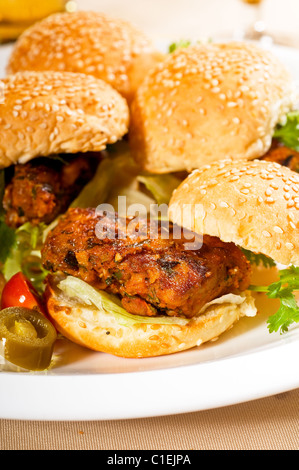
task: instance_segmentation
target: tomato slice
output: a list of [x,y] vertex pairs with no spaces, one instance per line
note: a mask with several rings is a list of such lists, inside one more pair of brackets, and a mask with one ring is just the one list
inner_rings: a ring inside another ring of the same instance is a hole
[[11,307],[23,307],[29,309],[34,309],[39,311],[44,314],[45,311],[42,302],[37,292],[31,283],[22,272],[18,272],[6,283],[3,289],[1,299],[1,309],[5,309]]

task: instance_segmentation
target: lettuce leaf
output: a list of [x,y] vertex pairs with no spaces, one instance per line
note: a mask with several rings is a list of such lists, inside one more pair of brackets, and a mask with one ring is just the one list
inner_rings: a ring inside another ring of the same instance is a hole
[[16,239],[15,230],[7,226],[3,220],[0,220],[0,262],[4,264],[6,261],[8,257],[16,242]]
[[158,204],[168,204],[172,195],[173,191],[178,187],[181,182],[179,178],[171,174],[165,174],[163,175],[138,175],[137,179],[141,184],[142,182],[150,193],[151,193]]
[[136,177],[139,170],[132,158],[128,149],[125,145],[122,145],[106,156],[98,166],[97,170],[93,178],[82,190],[78,196],[70,206],[83,208],[92,207],[96,208],[100,204],[105,203],[109,203],[109,199],[115,198],[115,190],[119,196],[124,192],[130,189],[138,189],[138,185],[136,181]]
[[191,45],[191,41],[190,40],[186,40],[182,39],[169,45],[168,51],[169,53],[173,53],[175,51],[180,48],[185,48]]
[[203,38],[203,39],[195,41],[193,41],[186,39],[182,39],[169,45],[168,49],[168,53],[170,53],[170,54],[176,51],[177,49],[189,47],[190,45],[195,44],[209,43],[213,42],[212,38]]
[[14,242],[7,253],[7,256],[2,268],[2,272],[7,282],[14,274],[21,271],[33,284],[39,292],[43,292],[43,282],[48,272],[43,268],[42,263],[40,250],[43,242],[43,233],[46,227],[44,223],[33,227],[31,223],[27,222],[16,230],[8,229],[13,231],[14,235]]
[[286,146],[294,150],[299,152],[299,111],[295,111],[288,113],[286,121],[284,125],[278,125],[274,133],[273,137],[277,139]]
[[112,314],[119,323],[125,326],[129,326],[135,324],[145,323],[150,324],[170,324],[185,325],[190,321],[186,319],[177,317],[160,316],[150,317],[140,316],[131,314],[123,308],[119,299],[115,296],[99,290],[79,279],[71,276],[68,276],[63,280],[59,282],[58,287],[63,293],[69,297],[78,299],[83,303],[90,306],[92,305],[101,311],[108,314]]
[[1,169],[0,174],[0,263],[4,264],[8,258],[9,254],[14,246],[16,241],[15,230],[7,226],[4,220],[4,215],[3,200],[5,188],[5,171]]

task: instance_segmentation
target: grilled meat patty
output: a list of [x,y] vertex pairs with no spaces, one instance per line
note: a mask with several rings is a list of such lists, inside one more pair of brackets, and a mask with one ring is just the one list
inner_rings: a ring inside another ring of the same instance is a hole
[[65,212],[65,211],[81,189],[92,177],[97,164],[99,160],[95,156],[78,154],[74,157],[63,157],[63,159],[47,158],[40,158],[25,164],[19,164],[14,167],[14,173],[11,180],[5,190],[3,201],[3,206],[6,212],[5,221],[11,228],[16,228],[27,222],[31,222],[34,226],[42,222],[48,224],[54,220],[58,214]]
[[[169,230],[159,226],[157,239],[150,238],[150,224],[145,220],[142,233],[136,233],[136,227],[129,217],[118,224],[113,215],[105,217],[92,209],[69,209],[56,226],[49,234],[42,250],[43,267],[52,272],[60,272],[77,277],[98,288],[120,296],[123,305],[129,313],[151,316],[161,313],[173,316],[182,315],[189,317],[195,316],[206,303],[222,295],[243,291],[249,286],[250,265],[241,250],[232,243],[224,243],[215,237],[204,236],[202,247],[194,250],[187,249],[186,243],[190,243],[189,236],[185,236],[179,227],[180,239],[174,239],[174,226],[170,225]],[[114,238],[101,237],[97,229],[99,224],[104,225]],[[128,233],[126,238],[120,235],[125,228]]]
[[273,139],[271,147],[267,153],[262,157],[263,160],[275,162],[279,163],[281,165],[286,166],[293,171],[299,172],[299,152],[289,148],[284,145],[280,143],[275,139]]

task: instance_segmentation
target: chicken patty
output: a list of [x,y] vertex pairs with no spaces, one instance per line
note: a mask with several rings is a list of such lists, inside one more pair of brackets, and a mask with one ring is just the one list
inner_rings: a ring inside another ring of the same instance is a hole
[[[44,267],[51,272],[59,272],[77,277],[98,288],[120,296],[123,305],[129,313],[151,316],[161,313],[172,316],[183,315],[190,318],[196,315],[207,302],[225,294],[242,292],[249,286],[250,272],[250,264],[240,249],[232,243],[223,243],[219,238],[207,236],[200,238],[200,248],[190,250],[190,234],[183,233],[183,229],[170,224],[169,229],[160,226],[156,238],[150,238],[150,223],[142,220],[143,232],[138,232],[132,218],[116,220],[114,215],[97,214],[94,209],[69,209],[56,226],[49,234],[42,249],[42,256]],[[109,237],[99,235],[98,223],[106,226]],[[127,231],[126,238],[122,235]],[[192,234],[198,239],[198,235]]]
[[299,172],[299,152],[289,148],[284,145],[280,143],[275,139],[273,139],[271,147],[267,153],[261,159],[267,161],[276,162],[283,166],[285,166],[289,168],[293,171]]
[[39,158],[28,163],[15,165],[12,178],[5,190],[3,201],[3,207],[6,212],[5,219],[6,224],[13,228],[17,228],[27,222],[37,225],[41,222],[48,224],[54,220],[58,214],[63,213],[68,207],[74,198],[86,183],[90,180],[94,173],[95,168],[98,162],[98,157],[95,156],[78,154],[74,157],[52,158]]

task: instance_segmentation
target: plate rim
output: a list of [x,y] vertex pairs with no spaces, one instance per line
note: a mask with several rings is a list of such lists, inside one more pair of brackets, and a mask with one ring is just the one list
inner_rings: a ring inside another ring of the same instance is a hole
[[[17,373],[0,373],[0,419],[10,419],[48,421],[93,421],[118,420],[155,417],[200,411],[233,405],[285,392],[299,387],[299,379],[297,358],[299,354],[299,343],[297,335],[291,336],[286,335],[279,344],[270,345],[262,350],[202,363],[157,370],[107,374],[36,375],[32,373],[21,375]],[[142,397],[139,403],[136,399],[133,410],[131,397],[137,392],[138,398],[140,388]],[[7,401],[14,403],[13,407],[6,407]],[[159,395],[159,401],[153,401],[152,397]],[[221,386],[221,398],[217,393]],[[179,384],[177,371],[180,367]],[[113,404],[107,408],[107,402]],[[82,397],[89,398],[82,402]]]

